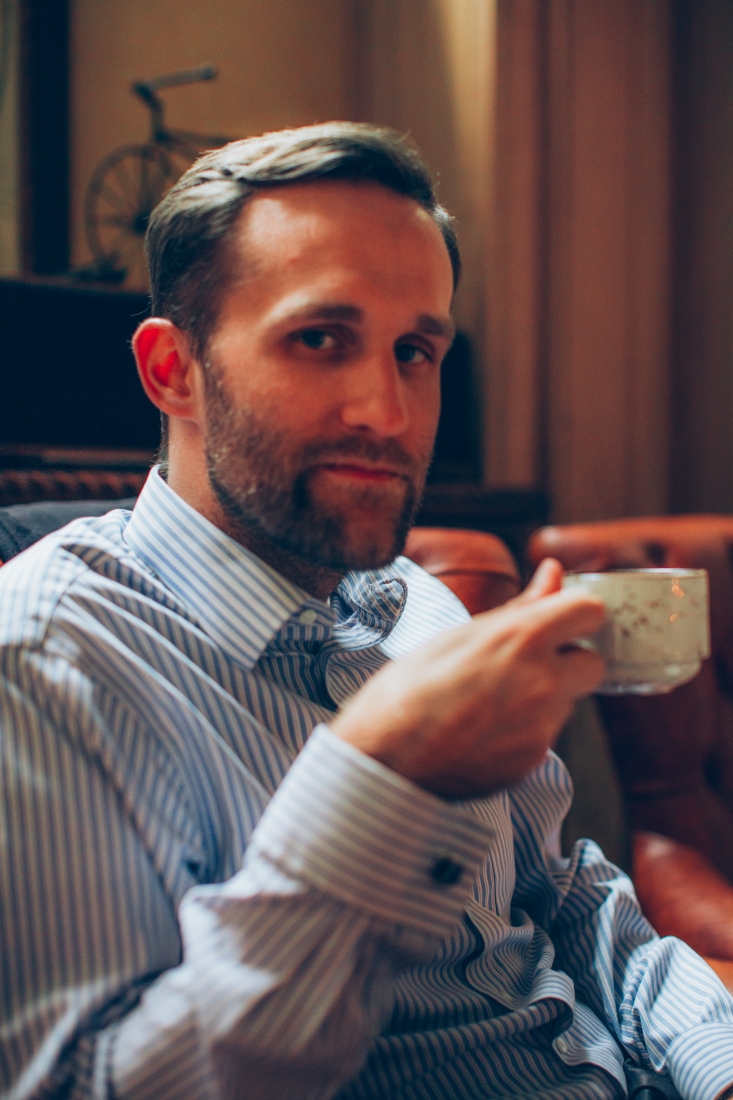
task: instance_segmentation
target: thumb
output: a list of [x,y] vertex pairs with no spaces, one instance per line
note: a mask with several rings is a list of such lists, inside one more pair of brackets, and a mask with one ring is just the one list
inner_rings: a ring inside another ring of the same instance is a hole
[[534,600],[551,594],[561,590],[564,571],[560,562],[552,558],[546,558],[540,563],[529,584],[518,599],[524,601]]

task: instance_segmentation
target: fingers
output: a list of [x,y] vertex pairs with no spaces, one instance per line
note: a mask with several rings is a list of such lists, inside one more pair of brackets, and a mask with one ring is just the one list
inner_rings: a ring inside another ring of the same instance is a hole
[[[572,642],[575,638],[594,633],[601,628],[605,619],[605,606],[600,598],[580,588],[557,590],[541,597],[515,600],[501,608],[475,617],[473,623],[486,624],[484,628],[490,635],[494,623],[501,617],[505,623],[530,635],[530,640],[540,648],[558,648]],[[538,583],[545,583],[542,577]]]
[[563,568],[558,560],[551,558],[546,558],[540,563],[529,584],[521,595],[517,598],[517,602],[525,602],[554,593],[562,588]]
[[535,612],[534,627],[535,639],[538,644],[558,648],[571,642],[576,638],[595,633],[602,627],[606,617],[605,605],[600,598],[586,591],[566,589],[538,601],[530,609]]
[[562,685],[567,695],[574,700],[581,698],[593,692],[603,678],[605,670],[605,664],[602,658],[596,653],[579,647],[564,650],[557,655],[558,676],[562,681]]

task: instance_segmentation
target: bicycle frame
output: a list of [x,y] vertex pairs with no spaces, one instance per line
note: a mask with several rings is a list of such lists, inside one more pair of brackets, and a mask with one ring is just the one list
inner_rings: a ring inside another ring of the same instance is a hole
[[187,135],[185,131],[171,131],[166,128],[164,121],[165,104],[157,94],[162,89],[215,79],[218,71],[214,66],[207,64],[193,69],[162,75],[145,82],[135,82],[131,87],[132,92],[144,102],[151,112],[151,141],[165,145],[177,140],[185,144],[189,143],[186,139]]
[[164,115],[165,105],[159,93],[167,88],[214,79],[218,71],[211,65],[203,65],[193,69],[167,74],[132,84],[131,91],[144,102],[151,115],[151,138],[145,144],[126,144],[113,150],[97,165],[86,191],[84,209],[85,228],[90,250],[94,258],[94,277],[112,281],[127,279],[134,285],[143,286],[147,280],[143,243],[143,239],[151,212],[188,166],[206,149],[218,148],[230,142],[231,137],[167,128]]

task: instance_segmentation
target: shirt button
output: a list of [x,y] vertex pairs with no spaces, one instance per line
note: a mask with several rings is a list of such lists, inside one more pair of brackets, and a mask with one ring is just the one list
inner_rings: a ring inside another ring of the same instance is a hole
[[556,1038],[555,1044],[556,1050],[561,1054],[568,1054],[568,1042],[562,1037]]
[[305,609],[300,614],[298,618],[299,624],[306,626],[311,625],[317,620],[317,612],[313,609]]
[[432,878],[441,885],[452,885],[458,882],[462,876],[464,869],[463,865],[448,856],[444,856],[436,860],[430,872]]

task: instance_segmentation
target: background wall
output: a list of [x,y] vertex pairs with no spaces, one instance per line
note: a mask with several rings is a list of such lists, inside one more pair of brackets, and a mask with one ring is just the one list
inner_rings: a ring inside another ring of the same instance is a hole
[[671,195],[671,6],[668,0],[503,0],[499,7],[496,166],[492,276],[486,287],[487,346],[486,475],[489,482],[543,483],[551,494],[555,518],[566,521],[666,511],[669,499],[669,383]]
[[73,260],[78,263],[89,259],[83,234],[83,196],[94,167],[115,145],[147,139],[148,111],[128,90],[133,81],[210,62],[217,66],[220,75],[215,81],[172,89],[164,94],[170,125],[201,131],[246,136],[267,130],[348,116],[353,112],[352,49],[354,11],[350,0],[308,0],[307,4],[284,0],[96,0],[73,0],[71,12],[71,87]]
[[671,388],[674,396],[672,432],[674,441],[670,466],[670,506],[678,512],[701,510],[733,512],[733,5],[725,0],[687,0],[674,5],[673,97],[675,134],[673,184],[674,209],[674,296],[671,315]]
[[[84,193],[95,164],[116,145],[145,138],[148,114],[128,92],[131,80],[210,61],[221,69],[218,81],[169,91],[165,96],[171,124],[238,135],[344,116],[385,123],[410,132],[437,177],[440,197],[457,214],[467,273],[455,306],[458,321],[474,348],[474,394],[469,416],[482,423],[484,482],[547,489],[560,522],[675,510],[733,510],[733,4],[725,0],[316,0],[71,0],[70,84],[72,257],[76,264],[88,259],[81,216]],[[0,266],[13,267],[14,131],[7,103],[0,125],[6,158],[0,163]],[[11,0],[23,8],[43,0]]]
[[496,7],[494,0],[374,0],[359,5],[360,48],[356,51],[356,113],[359,119],[387,124],[409,134],[421,150],[437,181],[439,197],[457,217],[465,270],[455,307],[457,324],[472,337],[479,365],[482,359],[484,331],[483,316],[487,261],[487,241],[491,208],[491,167],[493,150]]
[[243,136],[342,117],[376,121],[410,132],[438,178],[441,198],[459,216],[467,274],[457,306],[459,324],[480,341],[487,208],[486,180],[491,144],[491,86],[494,0],[226,0],[101,0],[72,0],[71,87],[73,261],[78,264],[90,259],[83,232],[83,196],[95,166],[114,146],[146,138],[148,111],[128,92],[131,81],[211,61],[221,74],[216,81],[173,89],[164,94],[171,125],[202,131]]

